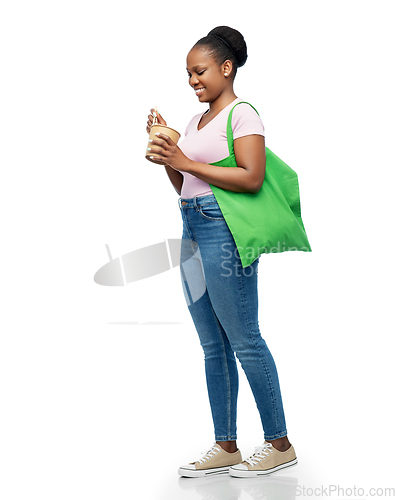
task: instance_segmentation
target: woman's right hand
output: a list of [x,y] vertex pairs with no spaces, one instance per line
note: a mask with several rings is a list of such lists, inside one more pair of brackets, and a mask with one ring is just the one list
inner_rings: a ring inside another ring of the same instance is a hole
[[[153,122],[154,118],[153,112],[154,114],[155,110],[156,109],[151,109],[150,111],[150,115],[148,115],[148,118],[146,130],[149,135],[150,133]],[[157,123],[166,126],[167,124],[166,122],[158,112],[159,111],[156,112],[157,118]]]

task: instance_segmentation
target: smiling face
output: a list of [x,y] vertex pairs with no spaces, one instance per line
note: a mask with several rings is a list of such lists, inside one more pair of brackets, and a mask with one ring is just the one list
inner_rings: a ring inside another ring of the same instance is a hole
[[220,97],[224,91],[229,89],[232,85],[232,81],[230,77],[232,72],[232,65],[231,61],[226,61],[220,66],[215,59],[204,46],[196,46],[191,49],[187,56],[187,70],[189,78],[189,83],[198,97],[200,102],[207,102],[211,103]]

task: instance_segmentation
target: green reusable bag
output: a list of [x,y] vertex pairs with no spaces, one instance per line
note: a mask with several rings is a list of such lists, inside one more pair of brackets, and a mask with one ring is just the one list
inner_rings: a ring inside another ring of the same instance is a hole
[[[212,190],[235,241],[243,267],[249,266],[263,253],[278,253],[286,251],[311,251],[301,216],[299,188],[297,174],[270,150],[266,146],[266,167],[264,183],[258,193],[242,193],[229,191],[210,184]],[[230,156],[220,161],[211,164],[215,166],[232,167],[237,167],[234,151],[232,125],[232,114],[235,107],[243,102],[239,102],[230,111],[227,123],[227,139]]]

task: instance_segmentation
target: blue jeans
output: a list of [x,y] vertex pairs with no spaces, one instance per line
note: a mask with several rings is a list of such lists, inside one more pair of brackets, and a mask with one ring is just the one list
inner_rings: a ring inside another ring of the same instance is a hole
[[240,362],[250,384],[261,419],[265,439],[273,440],[287,435],[284,413],[277,371],[273,358],[259,330],[258,321],[258,298],[257,281],[258,259],[246,269],[242,267],[234,240],[213,194],[189,199],[178,199],[183,221],[183,230],[180,268],[186,300],[204,352],[207,387],[214,426],[216,441],[231,441],[237,439],[236,420],[237,412],[238,374],[235,354]]

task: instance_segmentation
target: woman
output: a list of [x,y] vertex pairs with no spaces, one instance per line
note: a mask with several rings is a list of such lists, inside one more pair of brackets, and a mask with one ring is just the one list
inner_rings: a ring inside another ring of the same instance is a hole
[[[190,478],[227,472],[236,477],[247,477],[268,474],[297,463],[295,452],[288,439],[276,366],[258,327],[257,258],[249,267],[242,267],[235,242],[213,193],[211,185],[234,192],[258,193],[264,181],[266,162],[264,127],[256,111],[247,103],[238,104],[233,111],[232,128],[237,169],[211,165],[229,156],[226,128],[229,112],[241,101],[234,93],[233,84],[237,69],[247,61],[247,51],[243,35],[231,28],[223,26],[216,28],[194,45],[187,57],[187,70],[189,82],[200,102],[209,103],[209,109],[193,118],[187,127],[185,139],[177,146],[167,135],[159,134],[148,149],[167,163],[166,170],[171,182],[180,196],[179,204],[183,218],[182,275],[186,300],[204,351],[206,379],[215,433],[215,443],[199,461],[180,467],[179,474]],[[234,352],[238,358],[250,384],[262,422],[265,440],[247,460],[243,461],[236,443],[236,411],[238,387],[238,373]],[[147,131],[150,132],[154,109],[147,123]],[[165,120],[158,114],[158,123],[166,125]]]

